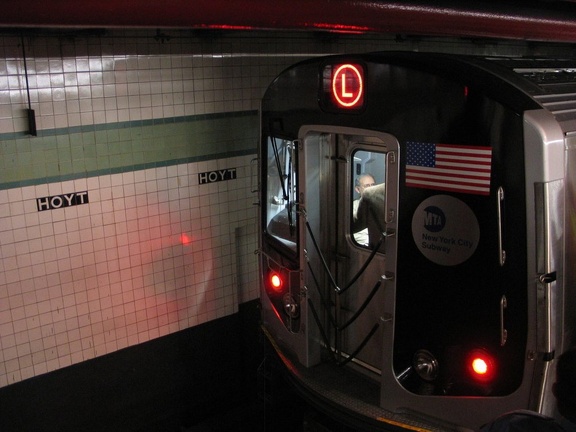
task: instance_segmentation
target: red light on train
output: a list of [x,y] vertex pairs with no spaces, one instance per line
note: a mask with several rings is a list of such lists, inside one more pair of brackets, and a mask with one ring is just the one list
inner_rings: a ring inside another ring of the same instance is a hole
[[484,382],[492,380],[495,374],[496,365],[492,356],[484,350],[479,349],[471,352],[467,361],[468,369],[471,375],[475,380]]
[[478,375],[486,375],[488,371],[488,365],[485,359],[479,357],[473,359],[472,362],[471,366],[473,371]]
[[343,64],[334,67],[334,71],[332,75],[332,96],[334,101],[340,108],[351,109],[362,107],[364,102],[364,77],[363,68],[357,64]]
[[282,278],[279,274],[275,272],[271,272],[269,276],[269,284],[272,289],[277,292],[281,291],[283,286],[283,282]]

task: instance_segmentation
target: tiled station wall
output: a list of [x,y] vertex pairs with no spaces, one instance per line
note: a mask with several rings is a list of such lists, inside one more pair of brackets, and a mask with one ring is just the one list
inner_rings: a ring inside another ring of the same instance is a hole
[[[253,167],[258,137],[258,107],[265,88],[282,69],[304,58],[333,53],[384,50],[420,50],[483,54],[527,55],[550,52],[567,53],[571,47],[516,42],[496,43],[460,40],[423,40],[389,36],[344,36],[328,38],[306,33],[256,33],[202,34],[184,31],[118,30],[103,32],[34,33],[23,36],[0,35],[0,388],[14,383],[236,313],[240,304],[258,298],[255,250],[257,246]],[[30,136],[26,108],[34,109],[37,133]]]

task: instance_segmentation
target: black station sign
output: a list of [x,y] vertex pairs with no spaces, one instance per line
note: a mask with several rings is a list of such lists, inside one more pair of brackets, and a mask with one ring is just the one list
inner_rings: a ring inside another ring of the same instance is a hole
[[86,204],[89,202],[88,193],[86,190],[81,192],[75,192],[59,195],[49,196],[36,199],[37,203],[37,207],[38,211],[53,210],[77,205]]
[[218,170],[200,173],[198,175],[198,180],[199,184],[205,184],[223,181],[232,180],[237,178],[236,168],[228,168],[226,169]]

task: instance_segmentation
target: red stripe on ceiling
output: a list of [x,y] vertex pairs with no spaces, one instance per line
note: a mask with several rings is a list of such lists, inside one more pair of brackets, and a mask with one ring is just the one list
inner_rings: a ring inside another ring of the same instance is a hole
[[370,0],[135,0],[128,1],[115,0],[9,0],[3,2],[0,17],[0,27],[140,28],[171,28],[251,30],[256,29],[295,30],[322,30],[340,32],[361,32],[394,33],[440,36],[462,36],[576,42],[576,7],[565,2],[560,10],[557,3],[544,1],[537,3],[539,7],[512,6],[498,2],[491,3],[475,2],[449,3],[438,1],[427,4],[409,1],[393,2]]

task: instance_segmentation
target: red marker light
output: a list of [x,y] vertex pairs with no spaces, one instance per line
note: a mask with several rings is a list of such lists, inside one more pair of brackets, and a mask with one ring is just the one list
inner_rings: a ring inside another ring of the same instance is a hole
[[488,370],[488,365],[484,359],[477,357],[479,358],[474,358],[472,361],[472,369],[475,373],[479,375],[483,375],[487,374]]
[[270,285],[273,290],[278,292],[282,289],[283,283],[282,279],[278,273],[273,272],[270,274],[269,281]]
[[471,351],[467,361],[469,370],[473,378],[479,381],[490,381],[494,377],[495,373],[495,362],[491,355],[484,350],[478,350]]

